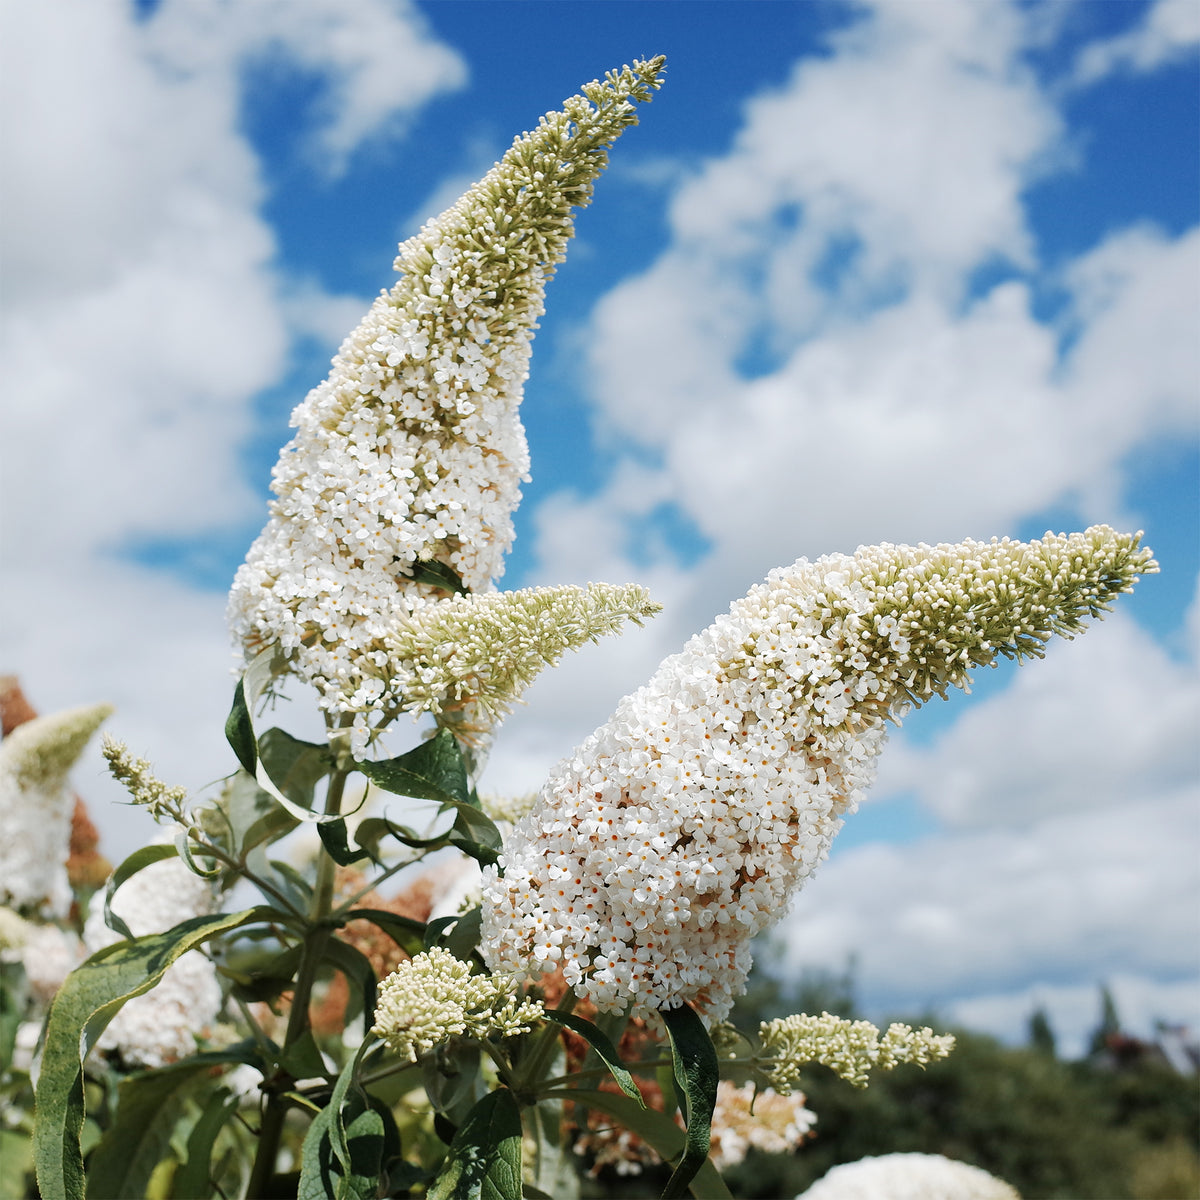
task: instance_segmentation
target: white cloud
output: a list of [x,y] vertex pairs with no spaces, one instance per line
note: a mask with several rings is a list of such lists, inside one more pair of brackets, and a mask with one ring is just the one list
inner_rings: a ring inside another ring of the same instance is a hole
[[1119,971],[1173,979],[1200,974],[1194,899],[1200,886],[1200,821],[1196,820],[1199,793],[1194,785],[1162,797],[1140,794],[1126,806],[1044,819],[1018,829],[934,836],[906,846],[872,844],[834,853],[779,927],[790,970],[809,965],[839,970],[851,952],[857,956],[860,983],[867,1001],[910,1010],[1032,984],[1080,985]]
[[[252,429],[254,395],[279,378],[292,335],[340,338],[362,313],[310,283],[285,300],[276,273],[274,236],[258,210],[264,196],[259,164],[239,125],[240,72],[270,53],[322,78],[325,98],[309,132],[313,153],[336,168],[364,141],[392,132],[434,93],[462,82],[458,56],[430,38],[418,13],[407,4],[369,0],[349,7],[324,0],[201,5],[165,0],[143,21],[121,0],[55,0],[5,7],[0,69],[5,113],[3,254],[5,273],[0,354],[8,386],[0,423],[3,588],[0,657],[44,712],[104,697],[118,704],[112,728],[159,764],[164,776],[196,788],[230,760],[220,735],[231,692],[222,596],[200,592],[118,557],[131,541],[152,538],[177,541],[265,517],[257,492],[244,481],[239,451]],[[78,779],[113,852],[128,851],[144,831],[106,780],[84,773]]]
[[1166,63],[1180,59],[1200,43],[1200,6],[1192,0],[1158,0],[1149,9],[1141,23],[1124,34],[1094,42],[1084,47],[1077,60],[1073,82],[1078,86],[1090,85],[1117,71],[1148,72]]
[[1024,826],[1056,813],[1113,807],[1136,814],[1135,796],[1169,793],[1197,777],[1198,759],[1194,735],[1200,724],[1200,680],[1194,663],[1172,661],[1158,642],[1118,611],[1077,641],[1052,644],[1045,662],[1023,667],[1002,693],[972,707],[927,749],[904,748],[888,777],[889,789],[912,792],[947,825],[955,827]]
[[402,134],[412,116],[436,93],[463,85],[467,72],[461,56],[432,36],[420,11],[407,0],[358,0],[350,6],[337,0],[257,0],[250,4],[227,0],[201,5],[182,0],[163,0],[147,25],[149,44],[169,70],[193,73],[209,87],[248,60],[258,67],[272,60],[319,76],[324,88],[309,135],[311,159],[319,168],[332,174],[342,173],[351,154],[365,142]]

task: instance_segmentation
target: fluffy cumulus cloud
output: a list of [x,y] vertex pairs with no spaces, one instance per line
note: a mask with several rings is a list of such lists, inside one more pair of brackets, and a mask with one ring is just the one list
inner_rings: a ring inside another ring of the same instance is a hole
[[[457,54],[431,38],[415,9],[382,0],[347,6],[328,1],[202,5],[166,0],[139,13],[119,0],[55,0],[51,3],[5,7],[2,78],[5,131],[3,254],[6,275],[0,349],[10,394],[0,416],[4,463],[0,552],[6,567],[0,656],[44,710],[106,697],[128,713],[128,733],[171,766],[196,776],[197,745],[182,730],[218,718],[228,688],[223,602],[121,558],[130,546],[158,539],[192,538],[257,518],[260,502],[244,476],[238,450],[252,431],[252,398],[280,377],[292,335],[325,325],[338,302],[310,286],[298,302],[281,299],[273,233],[260,212],[264,191],[259,161],[240,128],[240,92],[245,69],[270,58],[311,74],[321,87],[305,133],[314,159],[336,170],[362,141],[388,135],[436,92],[460,84],[466,72]],[[185,675],[214,681],[209,689],[170,682]]]
[[[599,440],[635,449],[597,494],[560,493],[538,510],[537,534],[547,577],[577,577],[601,560],[609,578],[647,578],[638,558],[653,550],[654,514],[667,505],[708,543],[709,553],[686,571],[661,555],[668,609],[637,647],[644,668],[622,687],[602,675],[606,704],[772,565],[862,543],[988,537],[1054,505],[1090,520],[1129,524],[1123,464],[1132,449],[1162,437],[1195,438],[1200,357],[1193,326],[1200,303],[1200,230],[1173,235],[1149,224],[1113,229],[1077,259],[1046,261],[1024,200],[1032,183],[1076,166],[1085,150],[1065,124],[1060,97],[1120,68],[1148,71],[1176,59],[1195,39],[1190,14],[1164,0],[1119,40],[1095,44],[1066,78],[1036,76],[1027,53],[1058,35],[1046,13],[1006,3],[878,3],[862,4],[823,56],[800,60],[784,84],[751,100],[727,153],[702,164],[674,188],[666,250],[600,300],[589,323],[587,368]],[[1017,673],[1012,688],[966,714],[923,750],[900,736],[883,757],[880,788],[908,792],[943,831],[909,845],[870,845],[837,852],[785,924],[792,964],[839,968],[857,952],[865,991],[879,1005],[938,1003],[948,1012],[1000,1013],[1039,985],[1090,990],[1104,974],[1122,970],[1143,1018],[1161,995],[1159,1014],[1197,1021],[1194,895],[1197,887],[1196,764],[1189,740],[1200,706],[1194,664],[1178,662],[1124,614]],[[587,717],[561,693],[515,723],[515,762],[530,766],[552,725],[576,741],[594,724],[597,690],[590,690]]]

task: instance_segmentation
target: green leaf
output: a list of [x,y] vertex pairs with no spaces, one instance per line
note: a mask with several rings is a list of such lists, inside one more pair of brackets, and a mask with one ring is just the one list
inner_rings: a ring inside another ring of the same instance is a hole
[[591,1022],[572,1014],[555,1010],[547,1010],[544,1014],[546,1018],[563,1025],[585,1039],[609,1069],[615,1081],[624,1093],[644,1108],[644,1100],[631,1074],[624,1066],[616,1048],[608,1037]]
[[287,1048],[279,1063],[293,1078],[298,1080],[328,1077],[330,1072],[310,1030],[307,1030]]
[[471,1110],[454,1136],[441,1171],[427,1193],[427,1200],[522,1200],[522,1129],[519,1105],[509,1089],[501,1088],[483,1097]]
[[480,906],[476,906],[460,916],[454,925],[443,938],[442,944],[457,958],[465,962],[477,951],[480,939],[482,922],[482,911]]
[[49,1013],[43,1059],[36,1094],[38,1120],[35,1135],[35,1159],[42,1200],[77,1200],[85,1194],[80,1139],[84,1116],[83,1063],[101,1033],[126,1000],[150,990],[178,957],[215,936],[259,919],[265,910],[251,909],[243,912],[192,918],[166,932],[117,943],[98,952],[69,975],[55,997]]
[[[605,1112],[649,1143],[665,1162],[671,1161],[685,1147],[685,1133],[671,1118],[656,1110],[640,1107],[628,1097],[607,1091],[572,1089],[555,1095],[574,1100],[577,1104]],[[716,1168],[705,1158],[688,1186],[696,1200],[732,1200],[731,1194]]]
[[473,803],[459,803],[453,805],[457,810],[456,820],[447,838],[448,842],[485,865],[490,865],[496,862],[502,849],[502,837],[496,825]]
[[[185,1160],[175,1174],[171,1191],[172,1200],[207,1200],[212,1195],[211,1162],[213,1148],[230,1115],[238,1106],[239,1098],[222,1087],[210,1097],[205,1108],[188,1137]],[[116,1196],[134,1193],[111,1193]]]
[[457,595],[470,594],[459,576],[449,565],[433,560],[414,562],[412,570],[412,578],[414,582],[434,586]]
[[677,1088],[681,1092],[686,1121],[686,1135],[684,1151],[663,1194],[663,1200],[673,1200],[684,1195],[691,1181],[707,1159],[710,1143],[712,1113],[715,1107],[719,1077],[718,1059],[710,1037],[700,1018],[689,1005],[683,1003],[677,1006],[659,1009],[671,1042],[673,1067]]
[[116,1116],[88,1160],[87,1194],[94,1200],[143,1195],[156,1168],[169,1153],[171,1141],[177,1124],[184,1115],[187,1093],[210,1068],[193,1065],[191,1069],[139,1074],[125,1079],[118,1087]]
[[339,817],[334,820],[318,824],[317,829],[320,839],[331,858],[340,866],[348,866],[368,856],[368,852],[361,847],[357,849],[351,848],[348,842],[347,828],[344,818]]
[[251,718],[245,695],[244,679],[240,679],[237,684],[233,703],[225,724],[225,734],[228,741],[243,768],[251,775],[255,774],[257,754]]
[[108,883],[104,897],[103,914],[106,925],[126,939],[132,939],[133,935],[126,923],[112,910],[111,905],[115,892],[124,882],[149,865],[170,858],[177,857],[177,850],[174,844],[156,844],[140,848],[124,860],[113,873]]
[[258,754],[261,765],[277,788],[295,803],[307,809],[312,807],[315,785],[334,768],[335,763],[328,746],[298,740],[280,728],[275,727],[268,730],[258,738]]
[[355,1113],[343,1133],[348,1162],[344,1165],[334,1152],[331,1131],[334,1124],[334,1101],[314,1117],[303,1144],[301,1170],[296,1200],[374,1200],[378,1194],[385,1140],[385,1125],[379,1113],[365,1106],[361,1097],[356,1095],[350,1099]]
[[0,1196],[11,1197],[24,1197],[30,1194],[27,1180],[33,1169],[32,1143],[28,1134],[0,1127]]
[[470,792],[465,764],[458,744],[452,733],[443,728],[436,735],[405,754],[390,760],[358,762],[355,766],[381,789],[397,794],[446,803],[470,803]]

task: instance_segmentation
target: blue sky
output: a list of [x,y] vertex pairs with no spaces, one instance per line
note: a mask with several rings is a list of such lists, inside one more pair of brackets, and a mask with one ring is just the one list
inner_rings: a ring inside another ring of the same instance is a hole
[[[1140,1029],[1159,1016],[1200,1025],[1196,639],[1200,529],[1197,381],[1200,11],[1194,2],[773,2],[260,0],[255,3],[59,0],[5,11],[4,336],[10,388],[0,410],[4,606],[0,669],[17,670],[42,710],[110,698],[119,706],[111,727],[172,778],[197,787],[227,769],[219,731],[229,689],[223,593],[265,514],[266,486],[291,413],[378,289],[391,285],[395,245],[481,175],[517,135],[586,81],[639,55],[667,54],[667,84],[619,144],[549,294],[523,408],[534,465],[504,586],[596,579],[645,581],[667,609],[647,630],[584,652],[537,686],[500,741],[483,782],[499,790],[529,790],[660,661],[774,565],[864,543],[1036,534],[1100,521],[1144,530],[1163,567],[1103,625],[1037,663],[989,674],[970,696],[913,715],[885,753],[878,786],[781,928],[787,968],[838,967],[856,953],[864,997],[875,1010],[927,1007],[1017,1037],[1033,1003],[1046,1003],[1069,1046],[1093,1023],[1102,978]],[[147,835],[92,761],[78,779],[116,853]]]

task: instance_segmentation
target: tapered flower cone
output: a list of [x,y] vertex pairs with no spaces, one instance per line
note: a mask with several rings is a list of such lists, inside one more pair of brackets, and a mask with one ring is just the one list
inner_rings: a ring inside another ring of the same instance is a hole
[[493,970],[538,972],[560,966],[569,984],[603,1011],[631,1008],[635,1015],[688,1000],[715,1023],[727,1015],[751,965],[750,940],[784,914],[790,899],[826,856],[831,840],[872,780],[889,719],[933,695],[967,685],[970,669],[1007,657],[1038,656],[1053,633],[1070,636],[1156,565],[1135,537],[1100,527],[1023,544],[1007,540],[931,547],[877,546],[779,569],[663,665],[645,687],[622,701],[613,717],[553,771],[538,801],[506,841],[502,867],[485,871],[482,948]]

